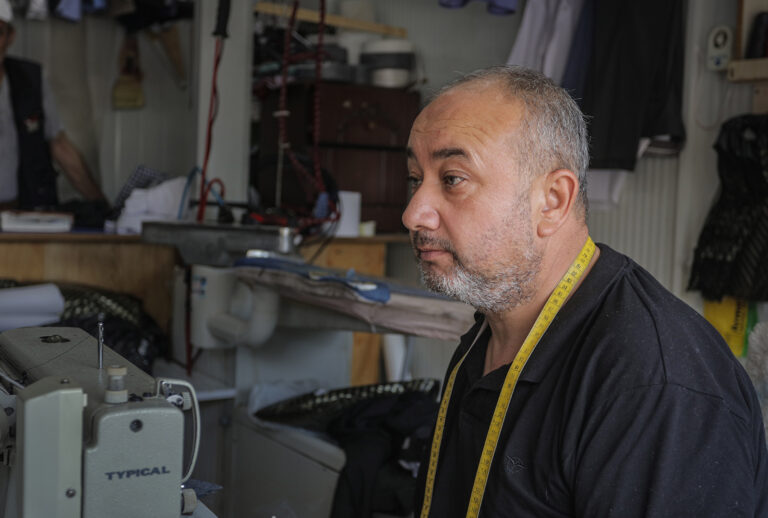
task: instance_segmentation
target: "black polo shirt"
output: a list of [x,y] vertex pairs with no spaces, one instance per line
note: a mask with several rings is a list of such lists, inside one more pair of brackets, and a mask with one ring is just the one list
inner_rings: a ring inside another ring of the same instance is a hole
[[[557,315],[524,368],[511,400],[480,513],[482,517],[675,517],[768,517],[768,469],[765,436],[759,404],[748,376],[718,334],[700,315],[666,290],[651,275],[628,258],[600,244],[601,253],[591,272]],[[487,328],[460,368],[449,406],[430,517],[465,517],[469,496],[488,427],[507,370],[505,366],[482,377],[484,358],[490,332]],[[451,362],[451,369],[472,343],[483,319],[479,315],[477,324],[463,338]],[[422,483],[427,463],[422,463]]]

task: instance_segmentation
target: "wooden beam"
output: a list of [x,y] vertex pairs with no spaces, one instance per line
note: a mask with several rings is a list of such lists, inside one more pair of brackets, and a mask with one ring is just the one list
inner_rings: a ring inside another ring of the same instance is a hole
[[[407,29],[387,25],[344,17],[332,14],[326,14],[325,24],[345,29],[369,32],[403,38],[407,37]],[[290,17],[291,11],[291,7],[286,4],[279,4],[272,2],[258,1],[254,7],[254,11],[258,13],[286,17]],[[315,23],[319,23],[320,16],[318,11],[302,8],[298,8],[296,17],[298,20]]]

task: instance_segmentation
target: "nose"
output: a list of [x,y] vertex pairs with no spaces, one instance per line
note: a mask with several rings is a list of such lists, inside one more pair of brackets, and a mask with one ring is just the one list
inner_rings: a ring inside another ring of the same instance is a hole
[[412,196],[402,216],[402,221],[405,227],[411,232],[423,230],[436,230],[439,226],[440,222],[440,218],[434,193],[431,193],[428,185],[422,185]]

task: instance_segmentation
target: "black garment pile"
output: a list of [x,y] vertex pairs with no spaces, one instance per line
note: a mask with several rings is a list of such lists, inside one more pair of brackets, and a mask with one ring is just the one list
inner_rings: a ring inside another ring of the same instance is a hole
[[714,146],[718,156],[718,174],[721,184],[719,196],[708,215],[698,241],[688,289],[700,290],[705,298],[717,301],[726,295],[755,301],[768,300],[768,210],[768,115],[749,115],[732,118],[724,123]]
[[368,518],[376,511],[405,517],[414,511],[416,480],[419,461],[430,444],[432,429],[438,410],[437,397],[440,385],[438,379],[419,380],[353,387],[330,391],[322,395],[308,394],[282,401],[259,410],[255,415],[260,419],[296,426],[327,435],[343,449],[347,460],[337,482],[331,518]]
[[[100,320],[104,323],[104,341],[107,346],[150,375],[154,359],[164,354],[169,348],[169,338],[148,314],[144,311],[140,300],[130,295],[91,287],[73,284],[56,283],[64,299],[64,309],[58,322],[47,325],[54,327],[79,327],[94,337],[98,337],[98,324]],[[0,279],[0,289],[24,285],[14,280]]]

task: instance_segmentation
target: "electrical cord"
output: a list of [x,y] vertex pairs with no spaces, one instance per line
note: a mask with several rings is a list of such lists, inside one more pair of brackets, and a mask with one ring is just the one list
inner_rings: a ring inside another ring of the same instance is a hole
[[217,78],[219,66],[223,52],[224,43],[222,36],[217,36],[214,57],[214,65],[212,77],[212,84],[206,133],[206,141],[203,165],[201,171],[200,194],[197,216],[197,222],[203,221],[207,200],[206,195],[207,184],[206,179],[212,141],[212,136],[213,124],[216,118],[218,111],[218,101]]
[[[212,141],[213,124],[217,116],[219,99],[217,87],[217,79],[219,67],[224,48],[224,39],[228,37],[227,27],[230,11],[230,0],[219,0],[217,7],[217,14],[216,25],[213,34],[216,40],[212,78],[211,92],[208,117],[206,131],[206,141],[203,165],[201,171],[200,194],[200,198],[197,215],[197,222],[203,221],[207,200],[208,182],[206,181],[208,164]],[[222,197],[223,195],[223,183],[219,180],[218,182],[222,189]]]
[[324,236],[321,243],[318,248],[313,254],[311,258],[306,262],[311,265],[319,258],[322,253],[327,247],[333,239],[338,225],[338,220],[336,220],[331,222],[330,226],[328,231],[324,233]]
[[187,177],[183,191],[177,214],[177,219],[182,221],[186,205],[186,198],[188,194],[190,188],[196,174],[202,170],[196,165],[187,175]]
[[297,57],[290,54],[291,36],[294,30],[299,0],[294,0],[292,10],[285,30],[282,65],[282,78],[280,86],[278,110],[273,114],[278,120],[278,157],[276,187],[276,199],[277,209],[281,208],[280,197],[284,157],[288,158],[296,172],[303,180],[300,184],[309,202],[315,201],[316,207],[312,218],[302,218],[298,229],[300,233],[312,227],[340,220],[340,211],[336,201],[329,196],[326,183],[323,178],[320,157],[319,143],[321,112],[320,105],[322,75],[323,45],[323,37],[325,29],[325,0],[319,1],[318,43],[314,54],[315,60],[315,75],[313,103],[313,173],[308,172],[291,148],[287,138],[287,117],[291,115],[287,108],[288,65]]
[[199,405],[197,396],[193,385],[189,382],[184,380],[168,378],[158,378],[156,385],[156,395],[159,397],[164,397],[162,389],[164,385],[175,385],[184,387],[189,390],[191,401],[191,409],[193,413],[193,447],[190,459],[189,464],[181,481],[182,484],[189,479],[195,466],[199,451],[201,431],[201,422]]

